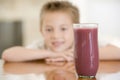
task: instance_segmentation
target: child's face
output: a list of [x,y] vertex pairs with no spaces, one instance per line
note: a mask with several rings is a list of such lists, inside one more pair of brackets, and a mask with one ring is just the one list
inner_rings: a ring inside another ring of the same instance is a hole
[[42,33],[45,41],[45,45],[48,46],[46,47],[53,51],[58,52],[64,51],[71,47],[73,44],[74,37],[73,36],[72,20],[71,18],[67,13],[63,12],[48,12],[50,13],[46,13],[44,16],[43,22],[42,25]]

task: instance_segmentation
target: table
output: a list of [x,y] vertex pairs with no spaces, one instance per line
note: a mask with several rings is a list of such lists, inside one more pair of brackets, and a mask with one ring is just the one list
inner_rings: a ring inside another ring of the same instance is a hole
[[92,79],[85,79],[77,78],[75,71],[74,64],[73,62],[53,62],[55,63],[47,62],[47,63],[43,61],[35,61],[25,62],[4,63],[4,61],[2,60],[0,60],[0,80],[120,80],[120,61],[100,61],[99,68],[97,73],[96,78]]

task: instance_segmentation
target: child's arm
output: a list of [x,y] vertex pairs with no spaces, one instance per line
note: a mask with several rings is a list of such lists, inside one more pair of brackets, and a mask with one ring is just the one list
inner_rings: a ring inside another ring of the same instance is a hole
[[[117,47],[112,45],[106,45],[108,46],[100,47],[99,50],[99,56],[100,60],[120,60],[120,48]],[[74,55],[73,57],[74,52],[72,51],[67,51],[66,50],[67,54],[65,54],[67,58],[67,61],[73,61],[74,59]],[[46,61],[52,61],[50,62],[61,61],[65,61],[65,58],[61,57],[56,57],[54,58],[47,58]]]
[[4,51],[2,55],[2,59],[6,60],[4,61],[12,62],[23,61],[27,61],[41,59],[49,58],[60,57],[60,56],[65,57],[63,54],[56,54],[50,51],[44,50],[31,49],[27,49],[22,47],[14,47],[10,48]]
[[100,47],[99,50],[100,60],[120,60],[120,48],[117,47],[112,45],[108,45],[104,47]]
[[72,49],[70,49],[63,52],[57,54],[64,54],[65,56],[66,57],[58,56],[60,57],[48,58],[44,59],[48,62],[57,62],[66,61],[71,62],[69,61],[74,61],[74,50]]

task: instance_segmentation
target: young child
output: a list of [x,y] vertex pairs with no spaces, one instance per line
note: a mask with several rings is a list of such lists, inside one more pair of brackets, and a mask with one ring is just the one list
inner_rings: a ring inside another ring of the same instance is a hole
[[47,61],[73,61],[73,45],[74,40],[72,24],[75,23],[79,23],[79,12],[77,8],[69,2],[65,1],[53,1],[46,3],[43,7],[41,11],[40,18],[40,30],[43,36],[44,40],[44,44],[43,44],[39,42],[35,44],[33,44],[31,48],[29,45],[29,48],[20,47],[20,46],[10,48],[4,51],[2,55],[2,59],[5,59],[3,60],[11,62],[20,61],[28,61],[41,59],[45,59]]
[[[42,34],[44,39],[44,43],[40,42],[40,41],[29,46],[24,48],[19,46],[10,48],[4,51],[2,55],[2,59],[3,59],[6,61],[12,62],[19,61],[29,61],[33,60],[44,59],[47,61],[73,61],[73,50],[74,42],[73,31],[72,24],[75,23],[79,23],[79,10],[73,5],[69,2],[65,1],[52,1],[47,3],[46,3],[43,7],[41,11],[40,18],[40,30]],[[105,60],[119,60],[120,58],[120,48],[110,44],[109,46],[109,44],[104,47],[100,47],[99,51],[100,57],[100,59]]]

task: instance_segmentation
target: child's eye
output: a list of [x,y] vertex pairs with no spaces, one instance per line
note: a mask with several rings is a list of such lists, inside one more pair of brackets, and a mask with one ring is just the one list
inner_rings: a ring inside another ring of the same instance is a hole
[[68,29],[66,28],[61,28],[62,31],[66,31]]
[[51,32],[53,30],[51,29],[46,29],[46,31]]

